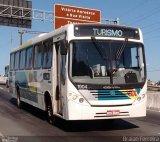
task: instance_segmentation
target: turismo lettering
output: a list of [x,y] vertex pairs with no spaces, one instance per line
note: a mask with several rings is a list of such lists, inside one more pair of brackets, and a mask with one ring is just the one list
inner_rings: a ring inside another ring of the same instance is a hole
[[93,28],[94,36],[105,36],[118,37],[122,37],[123,35],[123,34],[122,30],[118,30],[108,29],[101,29]]

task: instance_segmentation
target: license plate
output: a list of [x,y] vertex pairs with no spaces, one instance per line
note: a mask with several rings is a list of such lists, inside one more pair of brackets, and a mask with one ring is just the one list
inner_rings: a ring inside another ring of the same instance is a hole
[[107,110],[107,114],[105,115],[110,116],[118,116],[120,112],[119,110]]

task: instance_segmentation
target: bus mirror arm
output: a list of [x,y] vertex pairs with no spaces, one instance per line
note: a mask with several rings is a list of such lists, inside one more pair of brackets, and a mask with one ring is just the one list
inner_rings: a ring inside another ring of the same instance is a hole
[[93,67],[90,67],[89,72],[89,76],[92,78],[94,78],[94,72],[92,68]]
[[60,49],[61,55],[66,55],[67,53],[68,46],[68,42],[66,40],[62,40],[60,43],[60,47],[62,47]]
[[67,53],[67,49],[65,47],[61,47],[61,55],[66,55]]

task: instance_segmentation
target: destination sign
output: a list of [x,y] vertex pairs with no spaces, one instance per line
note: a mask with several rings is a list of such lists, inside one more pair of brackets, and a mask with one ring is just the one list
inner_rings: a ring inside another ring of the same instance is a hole
[[122,37],[123,35],[123,31],[121,30],[116,30],[109,28],[105,28],[101,29],[97,28],[93,28],[94,37],[95,36],[105,36],[118,37]]
[[130,28],[119,26],[103,25],[75,25],[74,30],[74,35],[78,37],[81,36],[90,36],[107,37],[111,37],[124,38],[139,39],[139,34],[138,29],[134,28]]

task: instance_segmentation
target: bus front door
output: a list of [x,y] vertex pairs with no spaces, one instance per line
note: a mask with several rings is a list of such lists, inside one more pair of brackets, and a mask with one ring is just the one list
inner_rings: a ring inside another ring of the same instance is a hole
[[66,55],[61,55],[60,50],[60,48],[62,48],[61,46],[63,45],[58,42],[56,45],[57,59],[57,85],[56,92],[57,108],[57,113],[60,113],[58,114],[63,115],[63,110],[64,100],[65,96],[64,98],[65,91],[64,93],[65,89],[65,71],[66,73],[65,69],[66,59]]

